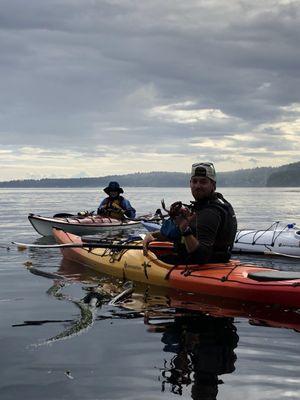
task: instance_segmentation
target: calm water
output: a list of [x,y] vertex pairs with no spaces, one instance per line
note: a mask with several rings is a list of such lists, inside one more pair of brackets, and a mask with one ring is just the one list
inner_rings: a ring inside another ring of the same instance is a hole
[[[100,283],[114,287],[119,283],[78,266],[63,262],[58,250],[33,250],[21,252],[12,247],[10,251],[0,247],[0,293],[1,327],[0,400],[21,399],[132,399],[233,399],[300,399],[300,333],[292,329],[262,326],[256,317],[249,323],[248,318],[214,318],[195,312],[187,317],[182,310],[175,312],[175,299],[165,297],[163,292],[137,288],[132,301],[125,309],[104,303],[96,309],[83,304],[89,289]],[[43,189],[9,190],[1,189],[0,205],[2,225],[0,241],[2,247],[14,240],[34,243],[39,237],[28,223],[27,215],[31,212],[49,215],[59,212],[73,212],[96,209],[101,193],[96,189]],[[266,189],[257,188],[239,189],[225,188],[222,192],[235,207],[240,228],[266,228],[275,220],[286,220],[300,224],[300,188]],[[141,214],[157,209],[163,196],[167,205],[176,200],[190,201],[189,189],[127,188],[126,195]],[[243,260],[284,269],[300,271],[300,260],[256,257],[248,258],[244,256]],[[31,274],[25,265],[27,261],[40,270],[64,275],[69,280],[62,286],[57,280]],[[284,325],[293,320],[300,328],[300,316],[286,312],[280,315]],[[140,315],[141,307],[145,312]]]

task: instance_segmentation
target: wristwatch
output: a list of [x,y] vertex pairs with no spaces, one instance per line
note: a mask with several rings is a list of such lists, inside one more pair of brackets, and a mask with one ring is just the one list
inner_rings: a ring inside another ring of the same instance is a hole
[[193,235],[193,233],[192,229],[188,226],[181,234],[182,237],[186,237],[192,235]]

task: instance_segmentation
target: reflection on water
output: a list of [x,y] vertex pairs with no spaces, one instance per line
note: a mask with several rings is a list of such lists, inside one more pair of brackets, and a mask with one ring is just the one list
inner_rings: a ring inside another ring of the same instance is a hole
[[[92,326],[94,322],[96,314],[97,301],[97,297],[94,297],[96,301],[92,302],[92,301],[87,302],[71,298],[60,291],[66,286],[61,280],[58,281],[54,281],[53,285],[47,290],[47,294],[53,296],[58,300],[71,301],[80,311],[80,316],[78,320],[74,320],[54,321],[53,320],[25,321],[22,323],[12,325],[16,327],[38,325],[61,322],[68,323],[70,324],[70,327],[56,335],[33,346],[40,346],[45,345],[52,344],[61,340],[70,339],[75,336],[81,334]],[[45,277],[50,278],[50,273],[47,277],[44,272],[43,275]],[[34,269],[35,273],[38,271]],[[30,270],[31,273],[34,270]]]
[[[81,287],[85,292],[81,299],[76,299],[65,293],[61,290],[75,280],[83,282],[83,279],[89,283],[93,282],[91,275],[87,274],[88,278],[81,273],[74,273],[74,264],[64,260],[63,265],[59,272],[60,275],[49,272],[30,266],[28,268],[29,272],[54,281],[47,291],[47,294],[60,301],[68,301],[75,305],[80,310],[80,317],[76,320],[71,320],[63,321],[70,323],[70,327],[56,335],[35,345],[38,346],[49,344],[63,340],[70,339],[81,334],[91,328],[95,320],[97,312],[97,308],[110,301],[112,297],[120,293],[120,286],[103,280],[99,284],[99,278],[97,286],[93,286]],[[44,321],[25,321],[20,324],[14,324],[13,326],[39,325],[54,322],[52,321]],[[62,271],[68,271],[64,276]],[[75,269],[79,267],[75,265]]]
[[[63,320],[69,326],[61,332],[39,343],[38,345],[53,344],[59,341],[76,337],[91,328],[95,321],[139,318],[143,318],[148,332],[161,333],[165,351],[176,354],[170,359],[165,358],[161,370],[161,378],[162,392],[168,386],[173,394],[182,394],[182,386],[191,386],[192,399],[214,399],[218,391],[219,375],[234,371],[235,356],[233,350],[237,346],[238,336],[233,322],[236,317],[247,319],[250,325],[293,329],[300,332],[300,317],[299,310],[287,309],[247,302],[242,303],[235,300],[180,292],[166,288],[161,288],[136,284],[134,290],[124,289],[124,284],[121,280],[97,273],[73,262],[63,259],[55,274],[33,267],[28,268],[30,272],[48,279],[51,284],[46,293],[59,301],[72,302],[81,313],[76,320]],[[82,293],[79,299],[63,292],[71,284],[80,284]],[[38,325],[63,321],[44,320],[40,321],[27,321],[13,325],[14,327]],[[112,297],[117,300],[112,302]]]
[[[288,310],[271,307],[258,306],[254,303],[244,303],[207,296],[196,296],[163,288],[149,287],[137,284],[133,291],[112,306],[111,299],[122,292],[124,282],[95,272],[70,261],[62,260],[59,267],[55,272],[51,269],[31,267],[28,272],[41,273],[41,279],[49,283],[46,294],[56,300],[73,304],[78,311],[74,319],[23,321],[13,325],[16,327],[32,327],[56,323],[63,323],[63,330],[52,336],[35,343],[34,347],[39,348],[47,344],[58,345],[62,340],[71,342],[81,335],[85,335],[96,324],[102,324],[106,321],[116,321],[133,319],[143,321],[146,331],[151,335],[159,335],[163,346],[157,364],[152,367],[157,377],[159,390],[165,394],[186,396],[196,400],[216,400],[225,375],[233,373],[235,369],[236,354],[239,338],[234,318],[243,318],[253,325],[300,330],[300,316],[297,310]],[[75,288],[76,296],[72,294]],[[117,350],[119,344],[115,344]]]
[[[233,318],[219,317],[213,317],[194,310],[187,310],[177,302],[177,308],[172,307],[172,294],[161,289],[143,286],[136,287],[136,292],[130,294],[107,313],[102,315],[101,310],[102,306],[108,303],[122,288],[119,281],[109,282],[106,277],[99,278],[102,281],[95,286],[83,286],[83,298],[75,299],[64,293],[65,283],[61,280],[54,280],[47,291],[48,295],[52,296],[59,301],[70,301],[81,310],[78,320],[67,321],[70,325],[67,329],[37,345],[53,344],[64,339],[70,339],[87,331],[95,321],[99,322],[105,319],[143,318],[144,323],[148,332],[160,334],[163,347],[159,380],[162,392],[169,390],[172,394],[181,395],[184,388],[190,390],[192,399],[201,399],[212,400],[217,398],[218,385],[223,383],[219,376],[233,372],[236,358],[234,351],[239,340]],[[93,273],[88,277],[89,271],[82,274],[82,267],[64,260],[58,271],[62,279],[66,278],[66,282],[82,282],[82,278],[86,283],[95,284]],[[37,325],[54,321],[27,321],[27,325]],[[53,278],[52,274],[43,272],[42,276],[49,279]],[[13,326],[26,326],[26,321],[22,324],[17,324]],[[165,354],[169,353],[170,357]]]
[[232,373],[235,369],[234,364],[236,360],[236,356],[234,350],[237,346],[239,338],[236,332],[236,328],[233,323],[233,319],[229,318],[217,318],[201,315],[191,317],[190,315],[185,316],[175,317],[174,321],[167,323],[155,325],[150,325],[151,330],[159,330],[162,334],[162,341],[164,344],[163,352],[174,354],[171,358],[164,358],[164,364],[161,370],[161,379],[162,391],[169,389],[172,393],[182,395],[183,387],[190,388],[192,400],[213,400],[217,398],[218,389],[218,385],[224,382],[218,378],[220,375]]

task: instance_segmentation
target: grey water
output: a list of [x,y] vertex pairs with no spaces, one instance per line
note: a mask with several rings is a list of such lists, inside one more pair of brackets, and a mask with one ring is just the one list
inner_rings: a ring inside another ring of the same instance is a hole
[[[113,288],[122,283],[77,265],[64,262],[58,249],[34,249],[22,251],[10,245],[11,241],[33,242],[41,240],[27,220],[29,212],[49,216],[59,212],[75,213],[82,210],[95,210],[103,194],[99,188],[77,189],[1,189],[0,205],[1,219],[0,242],[0,352],[0,400],[11,400],[28,398],[49,400],[60,399],[108,400],[113,399],[147,400],[164,399],[241,399],[245,400],[300,399],[300,315],[290,327],[268,326],[241,316],[218,318],[196,312],[192,315],[175,312],[162,293],[151,294],[151,288],[138,288],[134,303],[126,308],[110,305],[105,301],[97,308],[85,305],[84,300],[92,287],[105,284]],[[300,224],[300,188],[223,188],[219,189],[235,208],[240,228],[266,229],[276,220]],[[187,202],[192,199],[188,188],[125,188],[125,194],[141,215],[160,207],[160,202],[163,197],[167,205],[177,200]],[[238,256],[243,261],[300,272],[300,260],[288,258],[269,258],[262,256]],[[54,275],[50,278],[30,273],[29,266]],[[68,278],[63,282],[56,278],[57,273]],[[44,244],[51,239],[42,239]]]

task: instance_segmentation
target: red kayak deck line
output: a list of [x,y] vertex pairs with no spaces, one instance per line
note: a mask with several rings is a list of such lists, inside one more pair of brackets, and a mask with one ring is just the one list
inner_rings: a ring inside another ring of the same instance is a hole
[[[64,256],[68,259],[78,262],[98,271],[145,283],[177,289],[188,293],[203,294],[246,301],[252,301],[267,304],[278,304],[290,307],[300,307],[300,274],[284,272],[249,264],[243,264],[237,260],[233,260],[227,263],[196,265],[168,265],[157,258],[157,254],[150,252],[147,256],[143,256],[141,250],[121,250],[116,257],[112,258],[109,254],[103,254],[103,249],[74,248],[62,249]],[[80,237],[58,230],[54,230],[54,235],[58,243],[80,243]],[[248,276],[264,273],[266,281],[259,281]],[[279,278],[274,277],[270,280],[269,275],[276,272]],[[160,241],[156,245],[163,245]],[[284,274],[288,275],[282,278]]]

